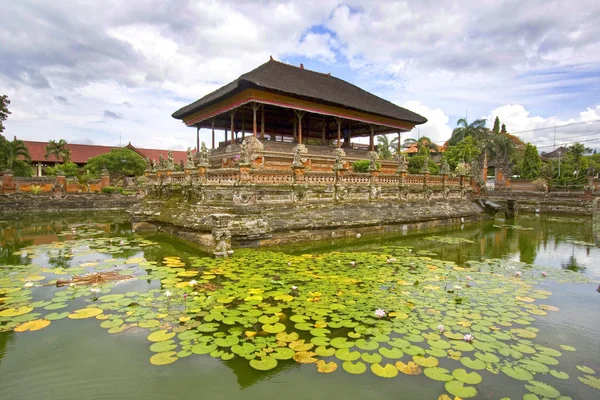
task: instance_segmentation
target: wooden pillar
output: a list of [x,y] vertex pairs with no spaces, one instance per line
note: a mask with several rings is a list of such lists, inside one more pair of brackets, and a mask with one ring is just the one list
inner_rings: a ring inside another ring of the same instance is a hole
[[[212,149],[215,149],[215,132],[214,128],[215,124],[215,118],[213,118],[211,122],[212,126]],[[198,146],[197,151],[200,151],[200,149]]]
[[228,140],[228,131],[226,127],[224,132],[225,136],[225,144],[227,144]]
[[342,119],[338,117],[334,118],[336,119],[338,129],[337,130],[337,148],[340,148],[341,142],[341,127]]
[[[254,138],[257,138],[257,130],[258,132],[257,125],[257,112],[259,105],[258,103],[252,103],[253,117],[253,134]],[[261,138],[263,133],[261,131]]]
[[298,118],[298,144],[302,144],[302,119],[305,113],[304,111],[294,110],[295,113]]
[[261,107],[261,139],[264,139],[265,118],[264,115],[264,104],[262,104]]
[[43,163],[39,162],[37,164],[37,176],[40,177],[42,176],[42,164]]
[[374,125],[369,125],[370,129],[370,151],[374,151]]
[[[295,117],[293,120],[293,141],[297,141],[297,122]],[[283,134],[282,136],[282,142],[283,140]]]
[[235,129],[234,122],[234,116],[236,111],[235,109],[230,112],[231,126],[231,144],[234,144],[234,133]]
[[400,154],[401,152],[401,133],[399,130],[397,133],[398,135],[397,140],[398,138],[397,145],[397,153]]
[[242,141],[245,137],[245,108],[243,108],[242,111]]
[[323,146],[326,142],[326,118],[323,114],[323,119],[322,136],[322,144]]

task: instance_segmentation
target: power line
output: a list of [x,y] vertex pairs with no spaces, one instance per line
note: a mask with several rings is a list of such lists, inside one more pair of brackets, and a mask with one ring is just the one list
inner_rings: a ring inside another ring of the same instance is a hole
[[600,119],[596,120],[586,121],[570,123],[562,125],[551,126],[547,127],[537,128],[529,130],[518,131],[514,132],[509,132],[512,134],[524,133],[545,130],[557,129],[562,128],[579,125],[589,124],[596,123],[600,122]]
[[595,135],[600,135],[600,132],[584,133],[579,133],[578,131],[577,136],[565,138],[564,137],[535,140],[531,142],[529,142],[533,144],[542,143],[553,141],[553,143],[556,143],[556,141],[567,140],[575,140],[579,138],[588,139],[586,138],[597,136]]
[[[576,143],[580,143],[594,141],[598,139],[596,138],[592,138],[594,139],[582,140],[570,142],[562,143],[561,146],[571,145]],[[542,148],[553,147],[553,145],[546,145],[544,146],[536,146],[539,148],[537,149]]]

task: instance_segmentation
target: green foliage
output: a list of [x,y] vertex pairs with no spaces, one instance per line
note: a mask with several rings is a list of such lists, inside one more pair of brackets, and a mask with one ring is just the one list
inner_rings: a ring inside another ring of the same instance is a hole
[[45,158],[47,159],[51,156],[53,156],[55,160],[59,161],[66,162],[70,161],[71,151],[67,147],[67,143],[64,139],[60,139],[58,142],[54,140],[49,141],[46,147]]
[[[426,157],[427,156],[418,155],[412,157],[409,159],[408,168],[409,173],[413,174],[417,174],[421,173]],[[439,174],[439,166],[430,160],[428,165],[430,173],[433,175]]]
[[390,140],[388,135],[380,135],[376,137],[378,145],[379,154],[382,159],[392,159],[393,154],[397,153],[398,137],[396,137]]
[[77,177],[80,173],[79,168],[75,163],[69,162],[64,162],[66,163],[55,165],[57,166],[46,168],[46,174],[49,176],[56,176],[61,173],[67,177]]
[[369,172],[370,161],[368,160],[360,160],[353,163],[352,164],[352,168],[353,172],[360,173],[364,173]]
[[586,161],[584,157],[585,154],[589,154],[593,151],[589,148],[587,148],[581,143],[575,143],[569,147],[567,153],[572,159],[573,165],[575,169],[575,174],[579,176],[581,172],[587,170],[587,165],[582,162]]
[[146,163],[143,157],[132,150],[125,148],[113,149],[108,153],[94,157],[89,159],[85,169],[95,176],[99,176],[103,168],[107,169],[112,180],[116,180],[121,179],[126,176],[138,176],[143,174],[146,167]]
[[0,133],[4,131],[5,128],[3,122],[7,119],[9,114],[11,114],[11,113],[8,109],[8,105],[10,104],[10,100],[8,99],[7,95],[4,95],[0,96]]
[[486,135],[489,130],[486,127],[486,119],[480,119],[476,120],[469,124],[466,118],[462,118],[457,121],[457,127],[453,130],[451,138],[448,141],[448,145],[452,146],[457,144],[467,137],[472,136],[475,140],[479,140],[482,137]]
[[34,195],[39,195],[43,190],[42,186],[38,185],[30,185],[29,188],[29,192]]
[[541,160],[536,146],[532,145],[531,143],[527,143],[521,165],[521,177],[528,179],[534,179],[539,177],[541,172]]
[[105,186],[107,187],[102,188],[102,193],[110,194],[117,193],[122,194],[123,192],[123,188],[121,187],[109,186]]
[[30,177],[34,175],[34,170],[31,165],[27,162],[23,160],[16,160],[13,162],[12,171],[14,176],[19,177]]
[[8,169],[12,171],[15,176],[32,176],[33,171],[29,163],[24,160],[31,160],[29,153],[27,148],[22,140],[14,139],[11,141],[6,140],[4,136],[0,135],[0,169],[4,170]]
[[451,170],[455,170],[459,162],[463,162],[470,163],[477,159],[481,153],[481,151],[476,144],[474,138],[469,136],[464,139],[456,145],[447,147],[449,148],[444,153],[443,157],[448,163],[451,169]]

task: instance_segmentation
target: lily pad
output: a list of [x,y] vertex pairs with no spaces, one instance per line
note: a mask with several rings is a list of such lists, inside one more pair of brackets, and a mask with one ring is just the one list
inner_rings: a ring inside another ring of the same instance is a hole
[[386,364],[383,366],[379,364],[372,364],[371,367],[371,371],[376,375],[385,378],[393,378],[397,376],[398,374],[398,370],[394,365],[390,364]]
[[178,360],[177,352],[173,351],[169,351],[165,352],[157,353],[150,358],[150,362],[154,365],[160,366],[170,364]]
[[428,368],[425,368],[423,371],[425,375],[431,379],[438,381],[449,381],[454,379],[453,375],[449,373],[451,372],[450,371],[444,368],[436,367],[432,367]]
[[351,374],[361,374],[365,372],[366,370],[366,365],[358,360],[355,364],[350,361],[346,361],[342,363],[342,368],[347,372]]
[[445,388],[449,393],[462,398],[469,398],[473,397],[477,395],[477,390],[470,386],[465,386],[462,382],[456,380],[445,382]]
[[168,340],[175,336],[176,332],[170,332],[166,330],[160,330],[153,332],[146,338],[150,341],[155,342],[159,342],[163,341]]
[[545,383],[537,381],[530,381],[529,384],[525,384],[525,388],[529,390],[530,392],[543,397],[554,399],[560,396],[560,392],[553,387]]
[[464,369],[460,368],[453,371],[452,374],[455,379],[464,383],[473,385],[481,383],[482,379],[481,375],[475,372],[468,372]]

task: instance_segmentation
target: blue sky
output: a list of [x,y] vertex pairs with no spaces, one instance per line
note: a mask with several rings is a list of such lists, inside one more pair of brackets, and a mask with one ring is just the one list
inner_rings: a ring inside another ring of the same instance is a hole
[[426,135],[440,143],[448,138],[458,118],[468,115],[468,119],[500,117],[509,130],[536,144],[546,145],[554,130],[531,130],[557,126],[558,143],[600,138],[600,100],[600,2],[588,0],[570,2],[551,0],[507,1],[364,1],[319,0],[291,1],[178,0],[112,1],[110,8],[101,2],[21,0],[4,5],[0,37],[0,91],[13,101],[5,135],[34,140],[65,139],[70,142],[114,145],[131,141],[136,146],[182,149],[195,144],[195,131],[170,118],[171,112],[231,81],[272,57],[292,64],[332,74],[427,117],[429,122],[406,136]]

